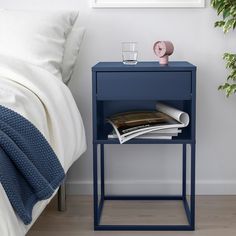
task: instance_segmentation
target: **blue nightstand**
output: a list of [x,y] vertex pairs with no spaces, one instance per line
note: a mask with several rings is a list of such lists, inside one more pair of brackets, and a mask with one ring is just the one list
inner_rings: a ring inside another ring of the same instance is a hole
[[[195,226],[195,127],[196,105],[196,67],[188,62],[170,62],[168,66],[164,66],[160,65],[156,62],[140,62],[134,66],[130,66],[124,65],[120,62],[101,62],[92,67],[92,72],[93,76],[92,80],[93,112],[93,151],[94,209],[94,230],[194,230]],[[115,144],[119,144],[119,141],[115,139],[108,139],[108,134],[112,131],[112,127],[106,122],[106,117],[116,113],[130,110],[149,109],[155,109],[155,105],[157,101],[162,101],[188,113],[190,117],[190,125],[182,130],[184,131],[178,136],[171,140],[135,139],[129,141],[122,145],[131,144],[179,144],[183,146],[182,163],[182,194],[174,196],[115,196],[107,195],[105,191],[104,160],[104,145]],[[109,200],[173,200],[182,201],[186,214],[188,224],[184,225],[157,225],[139,225],[102,225],[100,222],[104,201]],[[188,144],[191,148],[191,165],[190,188],[190,205],[187,200],[186,187],[186,147]],[[100,167],[101,191],[100,202],[98,199],[98,151],[97,149],[100,144],[100,154],[101,162]]]

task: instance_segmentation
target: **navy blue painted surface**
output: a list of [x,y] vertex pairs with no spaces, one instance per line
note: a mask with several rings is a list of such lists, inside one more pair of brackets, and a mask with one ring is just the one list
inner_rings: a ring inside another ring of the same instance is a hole
[[[185,72],[180,71],[176,72],[127,72],[97,72],[97,100],[135,100],[137,99],[142,100],[175,100],[173,99],[186,100],[191,99],[191,72]],[[114,89],[110,89],[113,87]]]
[[170,61],[168,65],[160,65],[157,61],[154,61],[150,62],[139,62],[135,65],[125,65],[121,62],[100,62],[93,67],[92,66],[92,70],[96,72],[101,71],[130,71],[128,72],[137,71],[196,71],[196,66],[195,66],[190,63],[183,61],[175,61],[171,62]]
[[[195,134],[196,100],[196,67],[188,62],[170,62],[168,66],[163,66],[156,62],[140,62],[134,66],[127,66],[120,62],[100,62],[92,68],[93,112],[93,175],[94,185],[94,230],[194,230],[195,226]],[[135,139],[131,140],[124,144],[179,144],[183,146],[182,153],[182,195],[178,196],[111,196],[106,194],[105,185],[105,160],[104,151],[105,145],[112,144],[119,144],[118,139],[108,139],[107,136],[112,130],[111,125],[106,122],[106,117],[116,113],[132,110],[155,109],[155,105],[157,101],[161,101],[184,111],[188,113],[190,117],[190,123],[178,137],[173,137],[173,140]],[[183,225],[157,225],[139,225],[104,225],[100,224],[104,202],[110,200],[181,200],[189,224]],[[186,146],[190,145],[191,149],[190,204],[188,203],[187,198],[186,181],[187,161]],[[98,199],[98,178],[101,178],[101,191],[100,202]],[[98,161],[99,155],[101,159],[100,164],[100,176],[98,175]],[[100,146],[100,151],[98,156],[98,146]]]

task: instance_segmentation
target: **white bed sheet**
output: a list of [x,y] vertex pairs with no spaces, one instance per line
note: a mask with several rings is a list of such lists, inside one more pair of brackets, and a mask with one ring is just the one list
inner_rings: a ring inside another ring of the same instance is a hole
[[[86,149],[86,143],[84,127],[81,116],[78,110],[72,95],[65,84],[47,71],[36,66],[30,65],[18,60],[14,60],[0,55],[0,104],[9,108],[17,112],[32,122],[41,132],[52,146],[66,173],[70,167],[81,155]],[[33,220],[31,225],[25,226],[12,209],[11,205],[1,184],[0,185],[0,236],[24,236],[31,226],[41,213],[51,199],[38,202],[33,209]]]

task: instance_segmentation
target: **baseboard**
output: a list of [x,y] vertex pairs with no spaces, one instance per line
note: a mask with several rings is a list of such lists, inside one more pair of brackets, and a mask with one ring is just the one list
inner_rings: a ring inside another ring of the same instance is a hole
[[[113,195],[120,194],[126,195],[135,194],[139,194],[143,195],[147,194],[151,195],[160,194],[177,194],[181,193],[181,181],[143,181],[112,181],[106,182],[106,192],[110,194],[115,194]],[[196,181],[196,195],[236,195],[236,181]],[[91,195],[93,187],[92,185],[92,181],[78,181],[74,182],[67,182],[67,193],[70,195]]]

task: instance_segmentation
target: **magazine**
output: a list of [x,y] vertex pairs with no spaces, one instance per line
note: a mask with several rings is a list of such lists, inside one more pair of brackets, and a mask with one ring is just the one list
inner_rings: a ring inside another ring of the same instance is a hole
[[[118,138],[121,144],[133,138],[143,135],[147,133],[170,129],[175,129],[186,127],[189,123],[189,118],[188,114],[175,108],[166,105],[162,103],[156,103],[156,110],[152,111],[133,111],[121,113],[116,114],[108,118],[108,122],[112,125]],[[167,136],[171,137],[171,135],[162,135]]]
[[175,134],[182,133],[182,130],[177,128],[170,128],[166,129],[160,130],[155,130],[150,133],[165,134],[173,134],[174,133]]
[[[172,136],[154,135],[156,134],[145,133],[145,134],[140,135],[135,137],[135,139],[172,139]],[[110,139],[114,139],[112,138],[116,139],[118,138],[117,134],[109,134],[108,137]],[[174,136],[176,136],[175,134]]]
[[[181,133],[182,131],[181,129],[175,128],[157,129],[151,130],[148,128],[143,128],[142,131],[145,131],[147,129],[149,130],[148,134],[149,132],[153,133],[168,134],[169,136],[169,133]],[[123,137],[125,137],[131,135],[131,134],[135,134],[136,132],[140,132],[140,129],[138,129],[131,132],[125,133],[124,132]]]
[[[169,133],[167,134],[163,133],[159,133],[149,132],[144,134],[143,134],[139,136],[134,137],[137,138],[152,139],[172,139],[172,137],[177,136],[178,136],[178,133]],[[113,132],[114,133],[109,134],[108,137],[108,138],[113,139],[111,138],[116,138],[117,140],[118,136],[117,134]]]

